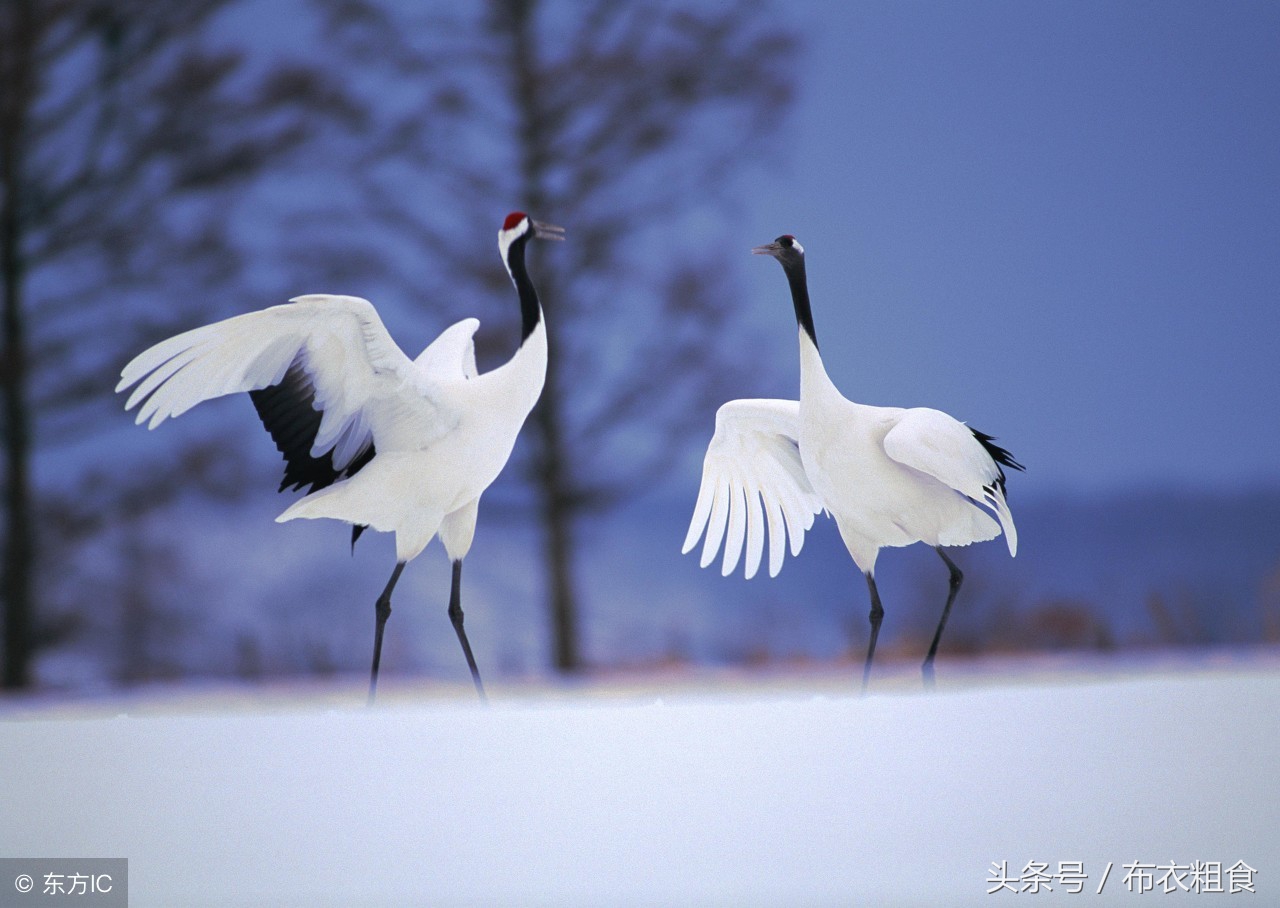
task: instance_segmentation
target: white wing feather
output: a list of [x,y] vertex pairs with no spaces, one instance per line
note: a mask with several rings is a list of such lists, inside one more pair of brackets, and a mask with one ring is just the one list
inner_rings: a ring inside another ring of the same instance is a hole
[[294,298],[290,303],[235,317],[177,335],[146,350],[124,367],[116,392],[134,387],[125,408],[139,407],[136,421],[152,428],[204,401],[230,394],[261,389],[280,382],[291,365],[298,361],[314,388],[314,405],[323,415],[311,453],[316,457],[333,448],[335,465],[341,467],[373,436],[380,451],[419,445],[445,430],[448,420],[437,400],[424,391],[424,382],[391,337],[369,301],[348,296],[311,295]]
[[824,506],[806,476],[798,449],[799,401],[753,399],[729,401],[720,408],[716,417],[716,430],[706,452],[699,494],[682,551],[688,553],[706,532],[700,566],[709,566],[724,542],[722,575],[729,576],[743,559],[745,578],[752,578],[758,570],[768,536],[770,577],[778,575],[784,559],[789,534],[792,556],[800,553],[806,532]]
[[421,374],[444,380],[461,378],[474,379],[477,374],[474,341],[474,335],[480,324],[477,318],[465,318],[445,329],[414,361]]
[[1003,492],[997,482],[1001,475],[1000,468],[966,425],[943,412],[928,408],[914,408],[904,411],[897,424],[884,437],[883,446],[887,455],[898,462],[929,475],[972,500],[984,503],[994,511],[1005,535],[1011,555],[1016,555],[1017,532]]

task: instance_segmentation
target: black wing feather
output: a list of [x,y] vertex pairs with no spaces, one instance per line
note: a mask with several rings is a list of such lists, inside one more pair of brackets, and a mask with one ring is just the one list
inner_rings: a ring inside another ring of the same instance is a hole
[[971,432],[996,463],[999,477],[996,483],[1002,493],[1005,492],[1005,474],[1002,466],[1019,471],[1025,471],[1025,467],[1014,459],[1013,455],[1007,450],[1000,446],[995,444],[995,438],[975,429],[971,428]]
[[309,484],[308,494],[328,486],[340,479],[354,475],[376,455],[372,441],[360,451],[344,469],[334,468],[332,449],[317,459],[310,454],[320,427],[323,413],[315,407],[315,390],[300,355],[291,364],[280,382],[266,388],[249,392],[257,413],[285,460],[285,473],[278,490],[282,492],[291,486],[295,491]]

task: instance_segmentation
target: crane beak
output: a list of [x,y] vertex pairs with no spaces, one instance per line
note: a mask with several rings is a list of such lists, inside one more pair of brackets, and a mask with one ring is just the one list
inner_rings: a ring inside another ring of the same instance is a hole
[[541,222],[529,220],[533,230],[533,236],[537,238],[552,240],[563,240],[565,231],[563,227]]
[[768,255],[776,258],[782,252],[782,248],[776,241],[771,243],[754,247],[751,250],[752,254],[759,255]]

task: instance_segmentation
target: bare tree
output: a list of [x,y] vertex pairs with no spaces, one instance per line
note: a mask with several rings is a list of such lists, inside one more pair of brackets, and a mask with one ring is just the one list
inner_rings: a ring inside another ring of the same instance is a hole
[[[494,224],[514,206],[568,227],[568,243],[536,268],[547,311],[551,357],[543,396],[526,429],[522,474],[543,533],[555,666],[569,672],[583,664],[574,568],[575,534],[582,516],[617,503],[655,477],[680,454],[692,423],[702,432],[736,367],[724,356],[733,294],[716,272],[729,270],[714,250],[730,176],[757,158],[753,148],[776,125],[792,94],[791,63],[796,42],[757,2],[729,2],[712,7],[668,2],[544,3],[534,0],[491,0],[483,4],[392,5],[368,0],[317,0],[327,14],[331,39],[368,79],[371,106],[381,111],[352,171],[363,214],[327,219],[350,227],[338,249],[309,248],[313,269],[348,276],[361,264],[372,265],[390,291],[472,314],[485,300],[502,299],[504,276],[492,253]],[[511,342],[513,312],[506,307],[487,310],[480,356]],[[382,239],[382,250],[362,241],[372,231]]]
[[[31,469],[37,452],[49,457],[104,434],[118,405],[110,395],[121,354],[193,320],[242,269],[246,259],[228,229],[235,193],[299,148],[331,117],[355,117],[339,91],[313,69],[287,65],[252,73],[242,53],[216,46],[210,37],[232,0],[4,0],[0,7],[0,299],[4,316],[0,366],[0,416],[3,420],[3,561],[0,579],[4,600],[3,686],[13,688],[30,684],[32,658],[43,636],[36,577],[48,551],[69,558],[65,542],[101,528],[113,517],[163,499],[179,485],[176,473],[140,469],[136,462],[113,474],[98,463],[87,489],[78,475],[59,476],[39,487]],[[43,540],[37,526],[65,537]]]

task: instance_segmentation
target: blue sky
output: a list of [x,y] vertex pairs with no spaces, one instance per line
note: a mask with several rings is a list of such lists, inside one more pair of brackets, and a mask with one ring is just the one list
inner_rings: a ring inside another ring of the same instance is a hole
[[[794,395],[798,384],[793,322],[784,277],[775,263],[748,255],[749,248],[785,232],[797,234],[807,249],[816,323],[829,372],[848,397],[869,404],[937,407],[1000,439],[1030,470],[1016,479],[1016,494],[1111,493],[1127,487],[1232,490],[1280,481],[1280,76],[1280,4],[1256,2],[922,2],[793,0],[768,9],[801,36],[796,105],[773,143],[744,149],[733,223],[694,240],[729,244],[728,293],[742,293],[744,313],[771,355],[759,377],[730,396]],[[246,5],[231,20],[234,40],[307,42],[306,34],[275,28],[279,20],[300,21],[297,8],[275,3]],[[369,289],[395,335],[412,353],[444,326]],[[698,473],[699,449],[686,462],[673,491],[684,496]]]
[[[939,407],[1002,439],[1032,470],[1018,485],[1028,490],[1106,492],[1133,485],[1232,488],[1280,480],[1280,52],[1280,4],[1056,2],[787,3],[777,7],[805,37],[799,100],[777,154],[742,183],[742,249],[789,231],[806,246],[818,334],[830,373],[849,398],[872,404]],[[785,367],[795,369],[794,336],[785,282],[777,264],[758,258],[742,266],[754,319],[779,346]]]

